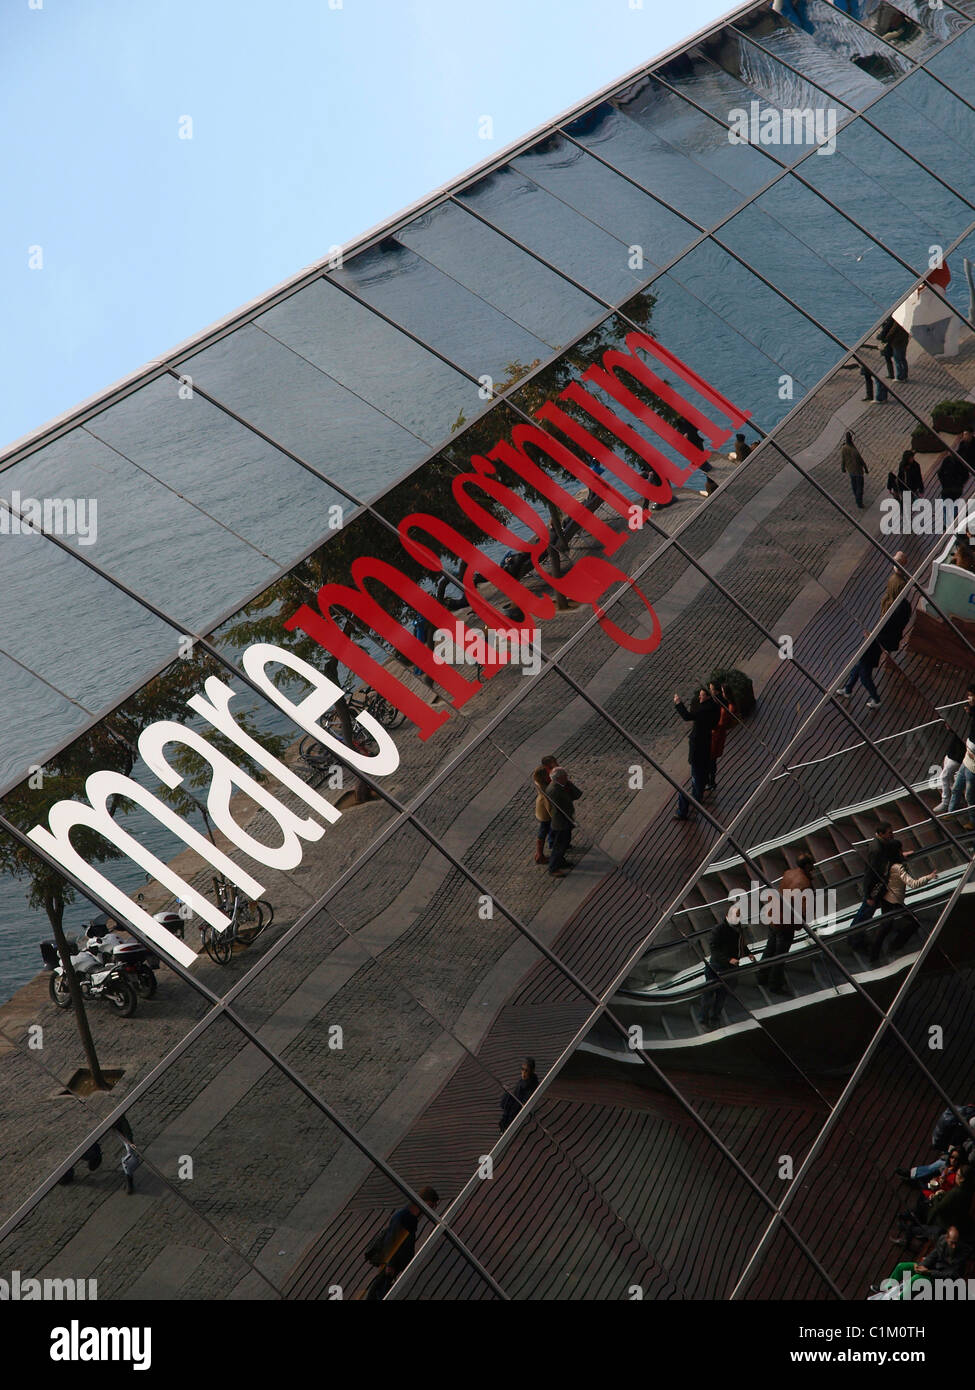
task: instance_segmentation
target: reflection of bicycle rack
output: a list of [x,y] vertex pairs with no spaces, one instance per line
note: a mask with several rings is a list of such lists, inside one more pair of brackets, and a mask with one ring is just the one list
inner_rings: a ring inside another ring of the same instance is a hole
[[229,963],[235,942],[248,947],[273,923],[274,909],[270,902],[264,899],[252,900],[243,896],[238,889],[221,876],[215,876],[212,880],[217,907],[230,919],[229,925],[220,930],[205,922],[200,925],[201,941],[208,955],[219,964]]

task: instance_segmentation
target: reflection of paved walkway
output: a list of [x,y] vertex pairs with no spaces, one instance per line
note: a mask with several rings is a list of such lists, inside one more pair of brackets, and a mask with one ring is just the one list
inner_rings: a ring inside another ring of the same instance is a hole
[[[510,897],[542,941],[558,944],[586,980],[603,989],[654,922],[658,909],[687,876],[704,841],[700,831],[657,841],[657,881],[637,912],[622,913],[640,895],[613,864],[638,838],[671,795],[655,778],[620,811],[619,783],[605,778],[605,753],[591,742],[592,710],[578,696],[552,712],[542,741],[560,752],[588,789],[582,833],[598,835],[577,870],[554,891],[532,864],[525,827],[531,799],[518,781],[542,751],[534,730],[493,756],[482,780],[474,778],[441,828],[446,846]],[[553,1063],[590,1011],[583,1000],[562,995],[561,1014],[517,987],[538,960],[526,942],[507,933],[458,1006],[433,1013],[451,1028],[428,1028],[385,1089],[374,1079],[363,1087],[377,1102],[357,1122],[361,1135],[413,1182],[427,1181],[431,1164],[452,1174],[444,1195],[452,1196],[496,1135],[497,1077],[507,1078],[520,1049],[535,1050],[541,1069]],[[790,575],[762,569],[770,612],[781,630],[798,633],[824,607],[825,591],[839,595],[865,555],[858,539],[833,548],[827,528],[803,513],[805,500],[793,496],[799,476],[765,452],[733,481],[749,500],[729,515],[716,502],[699,515],[692,549],[707,571],[721,576],[756,554],[762,534],[757,527],[787,528],[818,583],[796,565]],[[636,669],[632,655],[616,650],[585,682],[587,691],[639,730],[650,751],[679,778],[686,772],[683,739],[669,708],[670,692],[696,674],[699,652],[732,652],[760,686],[779,669],[755,650],[757,634],[743,619],[734,631],[708,617],[705,581],[691,570],[665,594],[649,589],[666,634],[660,651]],[[350,1200],[368,1227],[387,1198],[377,1187],[355,1196],[368,1165],[348,1146],[298,1172],[281,1164],[275,1148],[289,1136],[264,1133],[256,1137],[276,1153],[246,1166],[250,1206],[221,1219],[218,1183],[200,1172],[184,1190],[278,1284],[304,1248]],[[268,1074],[268,1066],[254,1048],[240,1049],[228,1032],[225,1044],[209,1039],[212,1080],[190,1067],[182,1079],[192,1099],[176,1094],[143,1106],[137,1132],[152,1163],[171,1177],[179,1154],[218,1150],[226,1184],[253,1152],[241,1130],[248,1097]],[[282,998],[244,994],[240,1010],[274,1047],[300,1046],[303,1033],[356,976],[365,957],[344,937],[318,960],[312,943],[300,937],[285,952],[293,974]],[[898,407],[861,407],[848,395],[853,375],[840,372],[807,411],[794,429],[803,465],[818,464],[825,482],[841,431],[859,418],[858,432],[885,462],[871,480],[874,497],[902,444],[903,414]],[[21,1150],[10,1189],[12,1206],[38,1173],[38,1152],[51,1153],[51,1166],[108,1102],[60,1102],[72,1111],[68,1124],[37,1117],[37,1059],[20,1052],[0,1060],[0,1082]],[[356,939],[379,957],[405,942],[445,879],[442,860],[431,849],[416,864],[397,863],[394,849],[380,904]],[[167,976],[159,1001],[127,1026],[91,1011],[107,1066],[123,1051],[129,1084],[172,1045],[186,1027],[187,992]],[[103,1222],[104,1202],[94,1206],[58,1259],[72,1258],[82,1270],[116,1247],[113,1278],[124,1280],[131,1223],[125,1212],[151,1198],[126,1199],[112,1192],[112,1220]],[[292,879],[290,901],[274,891],[283,922],[298,916],[335,875],[334,859],[316,878],[311,858]],[[578,908],[610,874],[620,891],[621,913],[594,932]],[[349,856],[389,819],[383,806],[355,809],[342,824]],[[485,712],[454,722],[453,745],[476,730],[510,692],[500,677],[485,690]],[[69,1019],[50,1019],[49,1064],[78,1058]],[[444,751],[410,746],[405,782],[414,790]],[[360,1265],[337,1275],[333,1259],[313,1262],[325,1282],[354,1283],[361,1272],[361,1244],[349,1246]],[[173,1236],[174,1270],[183,1270],[189,1292],[196,1292],[197,1265]],[[69,1223],[81,1214],[71,1189],[55,1189],[48,1200]],[[930,402],[944,395],[944,385],[921,370],[910,389]],[[204,961],[200,973],[214,988],[225,988],[230,977]],[[564,640],[578,617],[566,614],[548,627]],[[459,1042],[484,1059],[489,1071],[474,1074]],[[798,713],[772,732],[780,747],[798,721]],[[686,513],[683,506],[661,515],[670,527]],[[867,557],[871,587],[883,562]],[[465,1115],[455,1134],[448,1130],[450,1113]],[[465,1114],[461,1091],[482,1108]],[[424,986],[436,986],[435,960]],[[319,1088],[343,1112],[327,1084]],[[10,1094],[15,1062],[19,1093]],[[757,721],[754,737],[770,733]],[[281,1213],[269,1227],[265,1212]],[[240,1290],[260,1291],[249,1279]]]

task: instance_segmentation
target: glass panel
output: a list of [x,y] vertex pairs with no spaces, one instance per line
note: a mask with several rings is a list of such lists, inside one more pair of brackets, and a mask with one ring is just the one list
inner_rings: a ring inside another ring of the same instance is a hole
[[201,389],[310,465],[357,497],[371,494],[428,452],[425,443],[254,325],[250,323],[183,363],[181,368]]
[[810,16],[804,0],[773,0],[773,4],[737,18],[734,26],[760,47],[854,109],[862,109],[882,93],[885,85],[911,65],[846,20],[844,28],[833,36],[838,42],[819,42],[821,35],[815,31],[817,14]]
[[[845,1298],[864,1298],[871,1284],[891,1276],[899,1262],[917,1257],[890,1243],[903,1231],[913,1228],[906,1215],[916,1206],[918,1194],[898,1185],[896,1167],[909,1167],[928,1158],[931,1131],[947,1104],[919,1069],[915,1059],[888,1030],[851,1092],[816,1159],[795,1188],[785,1212],[821,1262],[829,1269]],[[853,1173],[861,1217],[856,1230],[826,1220],[824,1204],[835,1198],[837,1181],[850,1179]],[[931,1221],[938,1222],[937,1212],[932,1212]]]
[[[264,521],[252,529],[228,499],[213,494],[229,489],[225,469],[232,449],[234,463],[240,465],[239,493],[247,491],[247,454],[268,457],[268,448],[231,421],[231,441],[220,427],[226,416],[199,401],[179,402],[176,382],[166,377],[89,423],[89,428],[74,430],[5,471],[0,485],[8,498],[16,490],[22,498],[55,494],[67,502],[73,488],[91,491],[83,526],[64,539],[123,583],[138,591],[195,632],[251,587],[270,578],[293,551],[296,528],[292,520],[278,543],[268,527],[265,490],[259,492]],[[194,484],[193,468],[202,473],[204,460],[217,479],[224,464],[223,485]],[[204,585],[194,561],[203,553],[213,562]],[[189,439],[176,444],[173,433],[184,428],[172,418],[183,411]],[[207,424],[201,434],[199,410],[207,412],[213,438],[203,451]],[[190,465],[186,454],[172,466],[181,449],[201,448],[198,464]],[[308,508],[299,506],[304,530],[308,531]],[[338,494],[323,488],[325,507]],[[256,541],[241,533],[238,527],[254,530]],[[70,501],[71,508],[82,518],[81,504]],[[88,429],[105,437],[113,447],[92,436]],[[304,472],[285,459],[290,471]]]
[[[778,364],[794,382],[814,383],[834,365],[840,350],[832,340],[712,240],[688,252],[669,274]],[[768,377],[768,390],[770,399],[781,389],[791,389],[780,373]],[[833,276],[823,265],[822,274]],[[768,274],[768,267],[762,264],[763,274]],[[808,261],[808,251],[799,253]]]
[[[693,49],[668,63],[659,74],[688,97],[703,106],[721,121],[729,124],[732,110],[745,110],[751,120],[751,101],[759,100],[759,134],[763,111],[803,110],[834,112],[837,126],[848,117],[850,109],[746,39],[734,29],[726,27]],[[769,151],[776,157],[790,163],[807,151],[811,144],[804,140],[793,147],[777,143]],[[772,116],[765,118],[770,133],[777,128]]]
[[651,77],[644,77],[614,99],[614,103],[632,120],[650,134],[655,142],[662,141],[747,196],[776,176],[778,168],[765,154],[750,147],[735,147],[729,143],[724,121],[712,120]]
[[581,214],[510,165],[494,171],[457,194],[458,200],[596,293],[613,304],[632,293],[660,263],[650,259],[657,248],[648,245],[644,256],[645,271],[631,269],[630,245]]
[[[550,346],[391,237],[351,259],[329,276],[473,376],[491,375],[497,391],[552,354]],[[383,474],[384,480],[397,475],[397,470],[388,467]]]
[[802,177],[922,274],[930,269],[930,244],[940,238],[946,243],[956,238],[971,225],[975,211],[874,130],[857,119],[840,132],[835,156],[807,160],[802,167]]
[[[740,190],[631,119],[613,103],[605,102],[564,126],[566,134],[646,189],[667,201],[676,210],[705,227],[713,225],[743,202]],[[715,134],[724,140],[730,154],[736,154],[715,124]],[[768,176],[764,171],[752,187],[763,185]],[[757,162],[764,163],[756,151],[747,151]]]
[[450,431],[461,409],[469,415],[488,406],[465,377],[327,280],[321,278],[257,318],[258,326],[430,445],[438,444]]
[[[236,1297],[246,1297],[262,1283],[288,1296],[300,1278],[310,1297],[335,1297],[338,1285],[344,1298],[361,1297],[373,1275],[361,1254],[384,1223],[381,1212],[358,1210],[354,1224],[362,1227],[341,1263],[309,1270],[306,1261],[308,1249],[346,1204],[350,1191],[376,1172],[367,1154],[231,1023],[221,1017],[129,1108],[128,1117],[136,1143],[148,1161],[232,1247],[245,1253],[252,1268],[247,1281],[236,1288]],[[405,1196],[383,1177],[383,1194],[396,1208],[405,1205]]]
[[926,73],[920,71],[913,74],[884,97],[870,113],[871,119],[922,164],[935,173],[969,202],[975,201],[975,176],[969,171],[966,154],[975,138],[975,113]]
[[924,0],[900,0],[896,6],[885,0],[844,0],[840,8],[872,33],[899,52],[909,56],[916,62],[921,61],[935,49],[965,27],[966,22],[950,6],[932,7]]
[[[597,1093],[567,1102],[544,1097],[537,1122],[524,1125],[496,1163],[492,1183],[479,1183],[450,1225],[513,1299],[632,1299],[634,1285],[648,1299],[727,1297],[747,1256],[767,1226],[770,1212],[683,1108],[667,1097],[656,1107],[634,1105],[628,1096],[603,1099]],[[686,1203],[686,1173],[693,1170],[700,1202]],[[735,1221],[714,1224],[709,1212],[734,1209]],[[545,1174],[537,1182],[525,1185],[525,1172]]]
[[[0,1244],[5,1269],[20,1271],[21,1298],[40,1297],[42,1288],[59,1289],[46,1297],[105,1301],[202,1299],[216,1303],[237,1296],[266,1300],[279,1296],[271,1282],[255,1273],[251,1261],[194,1208],[188,1193],[196,1184],[167,1181],[137,1143],[129,1145],[123,1135],[110,1128],[98,1141],[99,1162],[92,1172],[83,1158],[74,1165],[71,1185],[54,1185]],[[134,1201],[124,1201],[125,1183],[121,1160],[139,1163],[133,1170]],[[67,1156],[73,1141],[62,1139],[62,1153]],[[230,1188],[242,1185],[227,1173],[225,1181]],[[152,1357],[143,1365],[135,1358],[135,1369],[148,1369]]]
[[651,198],[629,179],[624,178],[578,145],[556,132],[513,159],[508,168],[525,175],[554,196],[618,238],[628,247],[642,247],[644,263],[652,267],[666,264],[699,236],[698,230],[659,201],[661,194]]
[[719,229],[719,240],[761,271],[763,276],[845,342],[855,342],[886,309],[910,288],[912,276],[867,236],[789,175]]
[[553,348],[563,347],[602,314],[603,305],[579,291],[559,275],[455,204],[445,202],[397,231],[396,240]]
[[971,101],[975,98],[975,79],[972,74],[972,62],[975,55],[975,33],[970,25],[964,32],[957,36],[951,44],[940,53],[929,59],[925,65],[928,71],[947,84],[964,99]]
[[[179,634],[43,535],[26,528],[31,514],[43,525],[40,499],[22,499],[21,522],[7,513],[9,525],[17,524],[18,531],[5,538],[0,557],[0,578],[6,598],[5,615],[0,621],[0,650],[89,712],[93,712],[147,675],[176,650]],[[42,763],[53,738],[21,751],[33,762]],[[71,645],[66,654],[63,634],[70,633]],[[38,500],[38,508],[26,508],[29,500]],[[51,530],[64,529],[54,517]]]
[[27,776],[30,767],[41,765],[36,761],[49,749],[58,746],[89,721],[89,712],[65,692],[51,687],[5,654],[0,654],[0,679],[8,701],[0,745],[0,787],[8,786]]

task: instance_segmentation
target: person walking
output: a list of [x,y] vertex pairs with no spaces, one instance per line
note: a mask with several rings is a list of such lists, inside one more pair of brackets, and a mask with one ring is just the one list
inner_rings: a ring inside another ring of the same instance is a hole
[[933,872],[914,878],[907,872],[906,861],[900,840],[892,839],[887,846],[887,856],[890,866],[881,900],[882,921],[869,953],[870,963],[875,964],[878,960],[884,942],[893,927],[892,949],[898,950],[920,926],[913,913],[905,905],[907,891],[917,889],[932,881],[937,875]]
[[729,991],[722,978],[739,967],[741,959],[752,954],[744,939],[744,928],[740,922],[732,922],[729,915],[716,925],[709,938],[709,954],[704,967],[705,978],[712,986],[702,997],[701,1007],[696,1016],[700,1027],[710,1029],[716,1025],[722,1013]]
[[[384,1299],[396,1278],[407,1266],[415,1254],[417,1228],[422,1209],[415,1202],[410,1202],[393,1214],[385,1230],[370,1246],[364,1254],[369,1263],[378,1266],[379,1272],[372,1281],[365,1296],[365,1301],[380,1301]],[[440,1198],[433,1187],[425,1186],[419,1190],[419,1197],[429,1207],[435,1210]]]
[[522,1063],[520,1077],[512,1091],[504,1090],[501,1099],[501,1115],[499,1125],[502,1134],[515,1118],[539,1085],[539,1079],[536,1074],[534,1058],[526,1057]]
[[540,765],[533,771],[533,782],[536,792],[534,813],[536,828],[536,846],[534,860],[536,864],[548,864],[549,860],[545,853],[546,843],[551,837],[551,814],[545,791],[550,782],[552,769],[558,765],[558,758],[554,755],[547,755],[542,758]]
[[728,729],[732,722],[736,721],[736,713],[729,690],[725,685],[718,686],[715,682],[709,682],[708,688],[712,698],[719,707],[719,717],[711,736],[711,758],[706,790],[713,793],[716,789],[716,772],[718,760],[723,754]]
[[862,400],[866,402],[887,403],[889,395],[888,390],[881,378],[875,376],[866,366],[861,363],[859,368],[864,381],[864,396]]
[[896,377],[897,381],[908,381],[907,349],[910,339],[909,333],[891,316],[886,319],[877,335],[882,344],[882,351],[887,363],[887,373],[890,378]]
[[[953,813],[961,808],[962,800],[967,808],[975,807],[975,741],[970,735],[965,741],[964,757],[956,775],[948,807],[948,813]],[[968,818],[958,822],[959,827],[964,830],[970,830],[974,827]]]
[[862,903],[851,921],[851,929],[872,918],[880,907],[887,876],[888,860],[887,847],[894,836],[890,823],[882,821],[877,824],[867,857],[862,886]]
[[955,779],[965,757],[965,743],[954,731],[949,729],[948,741],[941,769],[938,775],[941,792],[941,801],[933,808],[934,814],[940,814],[948,810]]
[[956,452],[948,452],[938,467],[937,475],[940,486],[941,500],[956,501],[961,498],[971,475],[969,468]]
[[881,659],[882,649],[880,641],[874,638],[853,668],[844,686],[837,689],[835,693],[840,699],[849,699],[858,680],[868,694],[867,709],[879,708],[881,701],[874,682],[873,675]]
[[552,770],[551,779],[545,793],[551,810],[552,845],[548,868],[548,875],[561,878],[572,866],[566,863],[565,856],[570,844],[575,821],[574,803],[583,794],[569,780],[566,768],[557,767]]
[[864,478],[870,471],[856,446],[852,432],[847,431],[840,453],[842,471],[849,476],[852,491],[858,508],[863,509],[863,500]]
[[[887,617],[878,634],[877,640],[884,651],[891,654],[898,650],[912,615],[910,599],[904,592],[907,582],[899,568],[895,568],[887,585],[881,604],[880,615]],[[894,558],[896,564],[903,565],[906,560],[905,552],[897,551]]]
[[[797,859],[797,867],[786,869],[781,878],[777,900],[779,921],[770,925],[765,949],[762,956],[763,965],[758,974],[758,983],[774,994],[791,995],[792,991],[786,985],[784,964],[781,958],[787,956],[794,941],[796,926],[806,920],[805,905],[801,896],[812,889],[812,873],[815,867],[815,860],[809,852],[801,852]],[[793,905],[798,901],[798,911]],[[766,966],[765,961],[773,962]]]
[[[712,735],[719,721],[721,709],[708,690],[701,688],[690,709],[686,707],[680,695],[675,693],[674,704],[677,714],[686,722],[690,722],[692,726],[688,736],[688,759],[690,767],[692,795],[698,803],[702,801],[711,769],[712,752]],[[684,821],[688,819],[690,806],[685,792],[682,788],[678,794],[677,810],[674,819]]]

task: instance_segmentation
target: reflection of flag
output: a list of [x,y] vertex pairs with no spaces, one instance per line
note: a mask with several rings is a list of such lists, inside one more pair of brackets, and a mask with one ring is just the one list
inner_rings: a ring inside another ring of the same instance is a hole
[[[942,300],[924,284],[894,311],[893,317],[929,354],[957,356],[961,339],[961,323],[958,317],[950,312]],[[926,280],[943,291],[950,282],[951,276],[947,264],[943,264],[927,275]]]

